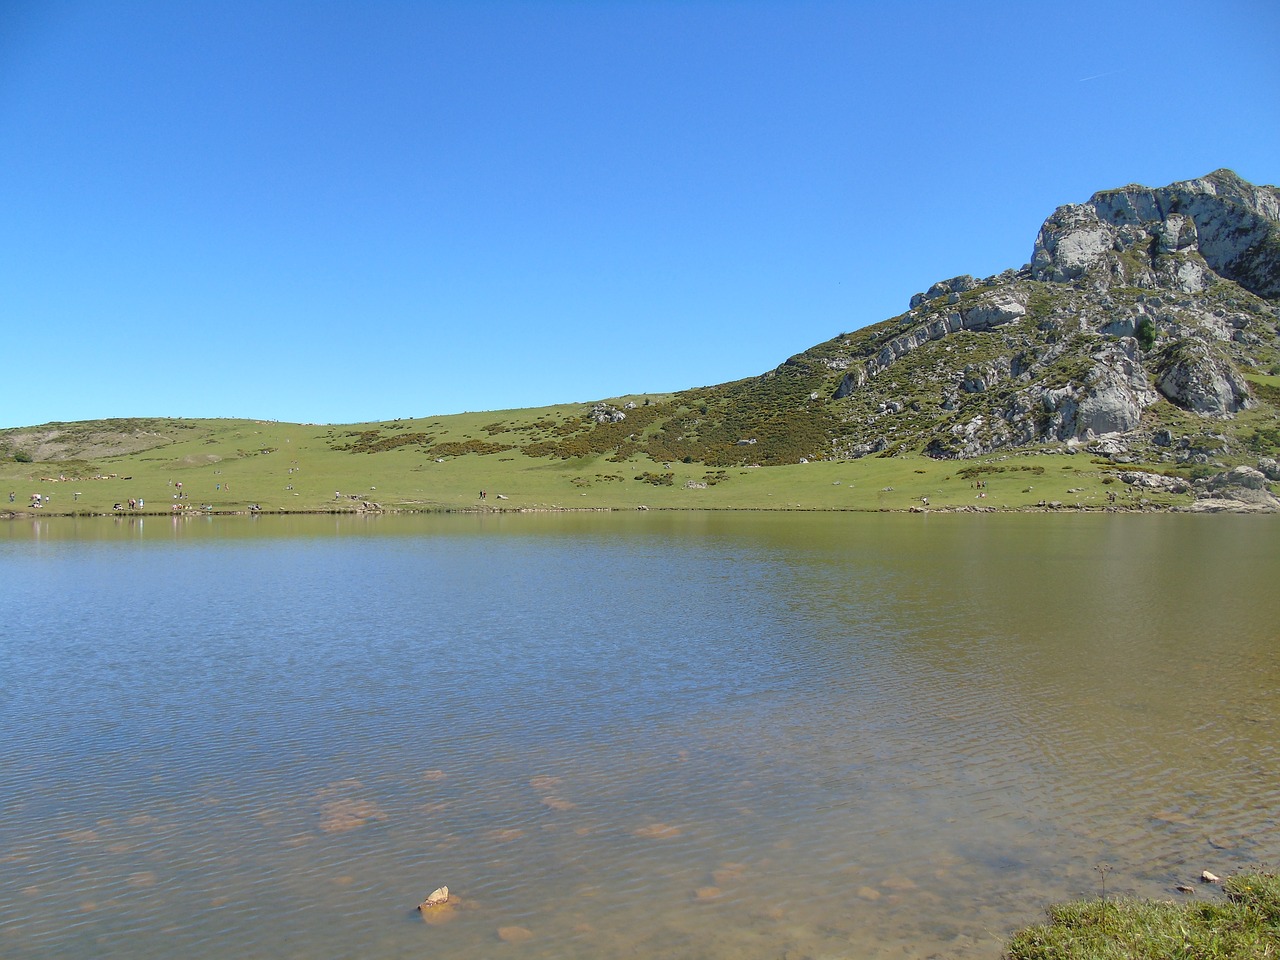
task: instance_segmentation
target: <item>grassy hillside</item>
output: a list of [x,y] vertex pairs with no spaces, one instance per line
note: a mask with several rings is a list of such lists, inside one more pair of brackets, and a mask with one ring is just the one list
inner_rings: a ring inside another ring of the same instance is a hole
[[[1027,508],[1048,500],[1069,507],[1104,507],[1113,494],[1118,505],[1189,503],[1190,495],[1138,493],[1115,478],[1120,466],[1090,455],[1032,451],[954,463],[910,455],[755,466],[751,461],[720,466],[674,457],[681,449],[671,418],[688,416],[689,396],[615,397],[608,405],[620,410],[635,402],[624,421],[600,424],[591,417],[592,405],[583,404],[338,426],[236,420],[139,420],[68,424],[0,431],[0,510],[30,511],[32,493],[50,498],[40,514],[112,513],[114,504],[142,499],[146,514],[178,510],[247,511],[255,504],[265,511],[365,510],[369,504],[397,510],[631,509],[735,509],[902,510],[919,507]],[[673,458],[653,459],[653,448],[635,441],[664,431],[672,435],[655,447]],[[728,444],[743,462],[762,445]]]
[[[42,513],[103,512],[141,498],[145,510],[263,511],[654,508],[847,509],[1094,507],[1190,502],[1189,481],[1206,479],[1235,466],[1259,467],[1275,478],[1280,446],[1280,225],[1273,221],[1278,193],[1224,171],[1155,190],[1132,185],[1056,211],[1038,234],[1033,264],[986,278],[955,276],[909,298],[907,312],[810,347],[760,376],[663,395],[620,397],[595,403],[338,426],[160,418],[59,423],[0,431],[0,486],[12,491],[12,511],[28,510],[37,493]],[[1243,503],[1275,510],[1265,477],[1251,470],[1217,482],[1250,490]],[[1142,469],[1176,479],[1147,483],[1145,495],[1121,481],[1123,470]]]

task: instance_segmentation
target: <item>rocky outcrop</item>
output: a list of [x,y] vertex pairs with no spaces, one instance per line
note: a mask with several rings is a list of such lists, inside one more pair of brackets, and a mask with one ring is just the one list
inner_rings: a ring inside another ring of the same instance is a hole
[[[1106,260],[1113,250],[1122,243],[1120,231],[1103,222],[1093,206],[1085,204],[1061,206],[1043,225],[1037,238],[1031,265],[1033,278],[1041,281],[1066,282],[1077,280]],[[1130,236],[1130,242],[1136,241],[1136,236]]]
[[1170,401],[1197,414],[1221,417],[1235,413],[1250,406],[1251,398],[1247,382],[1228,357],[1216,350],[1204,339],[1192,336],[1170,344],[1154,358],[1153,366],[1157,388]]
[[1273,187],[1252,185],[1229,170],[1219,170],[1205,177],[1154,189],[1135,185],[1095,194],[1088,203],[1061,206],[1043,225],[1035,243],[1031,266],[1035,280],[1067,282],[1088,278],[1099,284],[1126,283],[1138,286],[1162,286],[1184,292],[1202,292],[1216,275],[1236,282],[1249,291],[1266,298],[1280,297],[1280,193]]
[[1157,189],[1135,186],[1095,194],[1087,203],[1060,206],[1040,227],[1029,266],[983,279],[962,275],[937,282],[911,297],[908,312],[861,333],[846,335],[820,348],[820,369],[838,378],[828,394],[849,430],[832,445],[841,457],[915,446],[932,456],[964,458],[1029,444],[1097,441],[1114,437],[1118,457],[1144,449],[1165,460],[1208,462],[1237,441],[1223,441],[1212,454],[1166,430],[1155,439],[1166,404],[1215,422],[1227,421],[1260,403],[1246,373],[1280,367],[1280,190],[1249,184],[1227,170]]
[[1280,499],[1270,492],[1268,477],[1260,470],[1244,465],[1240,465],[1200,482],[1195,501],[1190,508],[1193,512],[1280,512]]
[[988,331],[1026,316],[1026,305],[1016,292],[1003,292],[975,299],[963,307],[931,317],[885,343],[876,356],[846,374],[834,391],[833,399],[839,399],[849,395],[883,370],[924,344],[942,339],[959,331]]
[[969,420],[951,425],[943,434],[932,439],[924,450],[928,455],[940,459],[966,459],[988,454],[1009,444],[1013,438],[1011,426],[1003,420],[979,415]]
[[1079,383],[1051,389],[1039,388],[1039,399],[1046,418],[1040,432],[1041,438],[1086,440],[1136,429],[1141,421],[1143,411],[1158,399],[1136,357],[1137,347],[1133,340],[1121,340],[1104,346],[1092,356],[1092,367]]
[[601,402],[595,404],[590,411],[590,416],[593,421],[598,424],[613,423],[620,422],[626,419],[626,413],[606,403]]
[[909,305],[914,308],[919,306],[926,302],[943,297],[952,298],[949,302],[956,302],[960,294],[967,292],[975,288],[979,284],[973,276],[966,274],[943,281],[939,281],[931,286],[927,292],[914,294]]

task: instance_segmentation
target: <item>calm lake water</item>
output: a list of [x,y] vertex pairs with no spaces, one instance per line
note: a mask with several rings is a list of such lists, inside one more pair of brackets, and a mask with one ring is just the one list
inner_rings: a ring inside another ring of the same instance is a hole
[[[0,957],[599,958],[995,957],[1012,928],[1039,919],[1047,901],[1097,895],[1105,862],[1107,892],[1167,898],[1206,869],[1223,874],[1280,857],[1280,522],[1259,517],[669,514],[56,521],[0,523]],[[453,900],[422,918],[413,907],[445,883]]]

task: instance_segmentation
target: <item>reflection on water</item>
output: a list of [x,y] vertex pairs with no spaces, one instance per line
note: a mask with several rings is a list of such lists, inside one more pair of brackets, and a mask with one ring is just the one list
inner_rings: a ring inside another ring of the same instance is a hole
[[[54,521],[0,526],[0,891],[0,955],[7,957],[490,957],[761,957],[995,956],[1011,928],[1038,918],[1044,902],[1098,892],[1097,863],[1109,862],[1108,891],[1167,898],[1176,882],[1280,858],[1278,526],[1271,518],[720,515],[631,516],[227,519],[157,523]],[[413,907],[444,884],[451,901],[420,915]]]

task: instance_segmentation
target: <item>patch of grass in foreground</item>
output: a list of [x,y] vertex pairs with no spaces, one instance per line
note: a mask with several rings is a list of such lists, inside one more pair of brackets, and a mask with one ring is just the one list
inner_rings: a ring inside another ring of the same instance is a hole
[[1101,899],[1055,905],[1048,910],[1050,923],[1027,928],[1013,936],[1005,956],[1010,960],[1163,960],[1167,958],[1197,958],[1201,960],[1257,960],[1280,957],[1280,877],[1267,871],[1231,877],[1224,883],[1226,901],[1182,903]]

